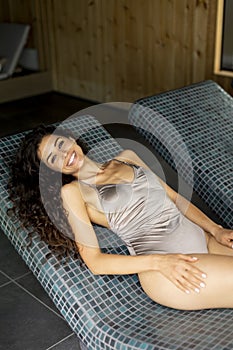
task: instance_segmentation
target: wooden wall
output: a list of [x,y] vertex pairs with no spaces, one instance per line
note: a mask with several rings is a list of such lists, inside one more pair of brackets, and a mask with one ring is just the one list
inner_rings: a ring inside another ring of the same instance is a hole
[[8,9],[3,10],[15,20],[30,17],[36,33],[36,44],[39,48],[42,67],[51,69],[53,73],[54,88],[58,91],[102,102],[111,101],[132,101],[141,97],[181,87],[189,84],[207,79],[214,79],[228,91],[232,94],[231,79],[214,75],[213,70],[217,0],[65,0],[1,0],[0,4],[8,2]]

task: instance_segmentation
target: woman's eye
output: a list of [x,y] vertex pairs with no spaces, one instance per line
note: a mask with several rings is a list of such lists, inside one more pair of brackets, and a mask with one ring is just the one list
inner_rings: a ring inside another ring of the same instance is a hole
[[53,165],[56,159],[56,155],[54,155],[53,157],[52,155],[51,162]]
[[62,147],[64,143],[64,141],[62,139],[58,144],[58,149],[60,150]]

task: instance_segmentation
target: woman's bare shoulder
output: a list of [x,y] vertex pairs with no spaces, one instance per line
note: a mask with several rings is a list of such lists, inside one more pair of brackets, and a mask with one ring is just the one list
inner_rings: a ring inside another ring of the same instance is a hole
[[61,191],[61,196],[62,198],[71,197],[75,196],[77,199],[77,196],[81,198],[82,197],[79,184],[78,185],[78,181],[73,181],[69,183],[62,186]]
[[124,150],[118,154],[115,158],[121,160],[126,161],[133,164],[138,165],[143,167],[148,168],[148,167],[143,161],[137,154],[137,153],[130,149],[126,149]]

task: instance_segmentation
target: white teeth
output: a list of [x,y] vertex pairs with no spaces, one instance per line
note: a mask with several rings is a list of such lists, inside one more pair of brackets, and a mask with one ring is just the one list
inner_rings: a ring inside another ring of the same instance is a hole
[[73,163],[75,156],[75,152],[73,152],[69,160],[68,165],[69,166]]

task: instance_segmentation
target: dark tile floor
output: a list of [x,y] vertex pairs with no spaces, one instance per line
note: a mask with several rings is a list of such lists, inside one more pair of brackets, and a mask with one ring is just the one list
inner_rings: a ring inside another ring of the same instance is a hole
[[[0,230],[0,350],[80,350],[80,345],[77,337],[67,324],[44,290],[17,253],[4,234]],[[68,117],[79,110],[89,107],[94,103],[79,99],[56,93],[50,93],[39,96],[8,103],[0,104],[0,137],[10,134],[29,129],[41,123],[49,124],[53,122],[60,121]]]
[[85,100],[58,93],[52,93],[54,92],[32,97],[6,103],[0,104],[0,137],[10,134],[30,129],[42,123],[47,124],[63,120],[80,110],[87,108],[95,103]]
[[[0,349],[19,350],[36,350],[55,349],[59,350],[72,349],[80,349],[77,338],[62,317],[40,285],[11,245],[6,237],[1,232],[0,237],[0,298],[1,302],[0,307]],[[68,342],[71,346],[67,346]]]

